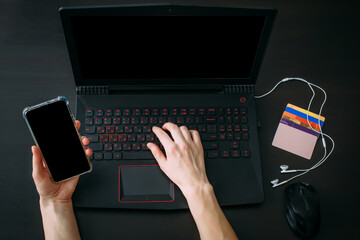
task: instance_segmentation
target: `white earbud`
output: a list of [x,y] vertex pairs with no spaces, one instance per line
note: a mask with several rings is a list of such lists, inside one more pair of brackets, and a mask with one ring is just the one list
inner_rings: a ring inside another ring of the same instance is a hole
[[299,171],[297,170],[288,170],[288,165],[282,165],[280,166],[281,172],[282,173],[293,173]]
[[273,187],[274,188],[283,184],[287,183],[288,181],[287,180],[279,183],[279,179],[275,179],[271,181],[271,184],[273,184],[272,188]]

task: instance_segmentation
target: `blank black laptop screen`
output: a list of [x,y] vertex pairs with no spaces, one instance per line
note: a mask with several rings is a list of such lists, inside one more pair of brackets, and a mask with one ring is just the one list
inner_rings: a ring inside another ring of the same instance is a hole
[[219,17],[209,16],[173,16],[169,17],[163,16],[140,17],[124,16],[71,16],[71,22],[80,68],[80,73],[83,79],[150,79],[187,78],[249,78],[250,76],[266,17],[262,16],[223,16]]

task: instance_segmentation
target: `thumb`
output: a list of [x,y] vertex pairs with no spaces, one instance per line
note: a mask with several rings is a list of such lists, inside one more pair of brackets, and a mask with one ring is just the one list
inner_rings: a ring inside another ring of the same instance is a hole
[[41,153],[38,147],[36,146],[32,146],[31,148],[33,156],[32,155],[32,160],[33,170],[32,175],[34,179],[38,179],[42,177],[46,172],[46,170],[43,164],[43,158]]
[[163,153],[157,145],[153,143],[149,142],[147,145],[148,149],[149,148],[160,167],[161,168],[165,165],[166,159],[166,158]]

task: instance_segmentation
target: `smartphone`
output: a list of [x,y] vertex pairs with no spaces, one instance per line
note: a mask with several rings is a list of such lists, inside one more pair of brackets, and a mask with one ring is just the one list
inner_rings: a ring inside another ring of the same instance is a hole
[[78,132],[75,125],[75,120],[70,110],[69,103],[65,97],[60,96],[56,98],[30,107],[26,107],[23,111],[23,116],[29,128],[35,142],[39,148],[43,156],[50,175],[53,182],[60,182],[68,179],[92,171],[92,166],[91,162],[85,153],[85,148],[82,143]]

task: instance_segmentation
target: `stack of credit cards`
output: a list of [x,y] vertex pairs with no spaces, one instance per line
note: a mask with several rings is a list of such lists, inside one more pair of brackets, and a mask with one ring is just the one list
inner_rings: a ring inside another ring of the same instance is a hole
[[[324,116],[320,116],[320,127],[319,124],[319,115],[313,113],[289,103],[286,108],[283,114],[278,127],[275,135],[273,141],[272,145],[279,148],[310,160],[319,134],[318,132],[323,125],[325,120]],[[311,128],[309,125],[310,122]],[[308,123],[307,118],[309,121]],[[316,131],[312,130],[315,129]]]

